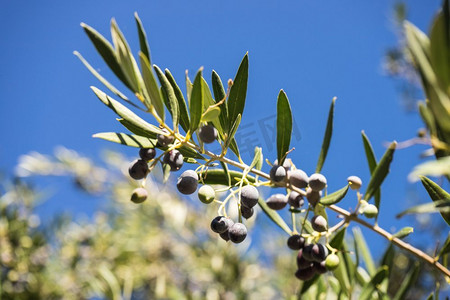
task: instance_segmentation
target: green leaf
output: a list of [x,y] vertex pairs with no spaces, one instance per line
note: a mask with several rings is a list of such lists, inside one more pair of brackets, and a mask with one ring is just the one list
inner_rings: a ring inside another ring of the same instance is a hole
[[[260,147],[255,147],[254,153],[255,152],[254,158],[252,164],[256,170],[261,170],[262,166],[264,161],[263,162],[263,157],[262,148]],[[255,162],[254,166],[253,163],[253,162]]]
[[138,93],[140,92],[140,80],[141,76],[136,62],[133,56],[129,46],[125,38],[119,28],[114,18],[111,21],[111,33],[114,46],[115,50],[115,55],[124,75],[127,79],[132,88],[131,89],[133,92]]
[[153,125],[148,123],[139,117],[119,102],[111,98],[99,89],[95,87],[91,86],[91,88],[99,99],[119,116],[125,120],[135,128],[149,133],[150,134],[154,133],[157,134],[163,134],[163,132],[157,127]]
[[228,123],[229,133],[232,129],[232,127],[236,122],[238,115],[242,116],[244,109],[247,89],[248,75],[248,53],[246,53],[240,65],[232,85],[227,103],[228,109]]
[[103,36],[94,29],[86,24],[81,22],[81,25],[99,53],[102,57],[105,62],[108,66],[121,81],[132,91],[132,87],[128,80],[124,74],[116,57],[114,48]]
[[442,214],[450,214],[450,201],[446,200],[436,200],[436,201],[429,203],[424,204],[415,206],[408,209],[396,215],[397,218],[400,218],[408,214],[434,213],[440,212]]
[[349,185],[346,185],[346,186],[326,196],[321,198],[319,202],[321,204],[327,206],[338,203],[339,202],[344,198],[349,188]]
[[316,173],[320,173],[321,171],[326,158],[329,147],[331,141],[333,128],[333,123],[334,109],[336,98],[333,98],[330,106],[327,123],[320,154],[318,160],[316,169]]
[[188,109],[184,98],[180,88],[177,84],[174,78],[168,69],[165,69],[165,73],[166,77],[169,81],[175,93],[176,98],[178,103],[180,118],[180,124],[184,131],[186,132],[188,131],[190,126],[190,122],[188,113]]
[[[227,170],[231,180],[231,184],[229,184],[228,179],[224,170],[220,169],[209,169],[206,171],[201,171],[196,173],[201,177],[205,184],[216,185],[222,185],[227,186],[234,185],[239,182],[242,178],[243,174],[242,172],[231,170]],[[245,178],[251,183],[255,183],[255,178],[248,174]]]
[[269,208],[265,202],[261,197],[258,201],[258,203],[262,209],[265,214],[276,224],[288,234],[291,236],[292,232],[289,227],[277,212]]
[[425,102],[419,102],[419,112],[423,121],[430,132],[431,136],[437,136],[437,130],[435,120],[433,115],[431,111],[427,106]]
[[74,50],[73,54],[76,55],[89,71],[101,82],[110,90],[119,97],[128,103],[136,107],[139,107],[136,105],[132,102],[123,94],[102,76],[87,62],[79,52],[75,51]]
[[166,183],[168,180],[170,176],[171,170],[171,169],[170,165],[162,163],[164,164],[162,164],[163,174],[163,183]]
[[366,267],[370,275],[374,275],[376,271],[375,265],[372,256],[364,238],[359,227],[354,227],[353,230],[353,234],[355,239],[358,246],[355,250],[356,251],[360,251],[363,257],[365,264]]
[[221,161],[220,161],[222,168],[223,169],[226,181],[227,185],[226,183],[227,186],[231,186],[231,176],[229,172],[228,165],[225,163]]
[[203,114],[201,120],[203,122],[212,122],[217,121],[221,111],[219,107],[213,106],[211,106],[207,108],[207,109]]
[[381,266],[372,277],[368,284],[366,284],[363,288],[359,297],[360,300],[373,299],[372,297],[372,293],[378,289],[378,285],[389,275],[388,270],[386,266]]
[[445,7],[435,18],[430,32],[430,62],[438,80],[444,90],[445,91],[450,92],[450,34],[448,24],[448,11],[445,11]]
[[240,154],[238,146],[234,137],[233,137],[230,142],[229,147],[238,158],[240,157]]
[[320,276],[321,275],[317,274],[312,278],[304,282],[300,291],[300,295],[304,295],[309,289],[312,286],[319,280]]
[[396,238],[402,239],[406,237],[410,234],[414,232],[414,228],[412,227],[405,227],[403,228],[396,233],[392,236]]
[[[372,175],[377,165],[377,163],[373,149],[371,144],[370,141],[366,135],[364,131],[361,132],[364,148],[371,175]],[[376,207],[379,208],[381,199],[381,187],[379,187],[374,194],[375,202]],[[377,217],[375,218],[378,218],[378,214]]]
[[370,276],[365,269],[364,269],[360,266],[358,266],[356,270],[356,278],[359,284],[362,286],[366,285],[370,280],[371,279]]
[[350,296],[351,290],[350,278],[351,278],[348,272],[348,270],[345,263],[346,258],[345,253],[340,252],[336,255],[338,255],[340,260],[340,264],[338,266],[334,271],[333,269],[333,273],[335,277],[339,282],[341,287],[342,292],[343,292],[348,296]]
[[[156,139],[157,137],[157,133],[144,130],[142,130],[142,128],[136,126],[132,123],[122,118],[118,118],[120,119],[117,119],[121,124],[131,132],[134,134],[145,137],[153,138]],[[159,131],[159,128],[155,126],[155,129]],[[149,125],[153,126],[152,124]]]
[[286,93],[282,90],[280,90],[277,101],[277,147],[278,161],[279,165],[282,165],[290,146],[290,142],[292,133],[292,117],[291,108]]
[[193,86],[192,81],[191,83],[189,76],[188,77],[188,72],[186,69],[185,76],[186,90],[187,98],[189,106],[190,106],[190,102]]
[[136,11],[134,15],[135,15],[136,25],[138,29],[138,31],[140,46],[141,51],[145,56],[147,59],[149,63],[149,66],[151,66],[151,58],[150,51],[147,40],[147,37],[141,21]]
[[139,55],[142,72],[145,89],[144,97],[146,102],[146,106],[150,109],[151,105],[153,105],[155,109],[158,116],[164,121],[165,115],[164,105],[157,82],[152,70],[150,63],[145,55],[141,52],[139,52]]
[[314,215],[319,215],[323,217],[324,217],[328,224],[328,219],[327,214],[325,210],[325,207],[323,205],[319,204],[317,204],[314,208]]
[[[212,85],[214,96],[215,102],[217,103],[226,98],[226,94],[220,77],[213,69],[212,74]],[[219,118],[220,123],[225,132],[228,132],[228,122],[229,124],[228,118],[228,114],[227,103],[225,102],[219,107],[221,108],[221,112]]]
[[406,294],[416,281],[419,274],[420,266],[419,262],[416,262],[412,270],[410,270],[401,283],[401,284],[394,297],[393,300],[398,300],[405,299]]
[[[217,117],[210,119],[212,120],[207,120],[206,114],[210,114],[212,110],[220,109],[217,107],[215,107],[216,103],[212,97],[212,95],[209,87],[205,79],[202,76],[201,81],[204,99],[203,100],[203,108],[202,121],[210,121],[212,124],[217,130],[219,134],[219,139],[223,141],[225,138],[225,132],[223,129],[219,119]],[[219,113],[220,115],[220,110]]]
[[179,114],[180,116],[179,110],[177,98],[176,98],[174,89],[165,75],[159,67],[155,65],[153,65],[154,70],[155,70],[162,87],[162,91],[166,99],[168,100],[166,104],[167,107],[172,116],[173,125],[173,129],[176,130],[178,126],[179,120]]
[[332,238],[329,244],[332,247],[339,250],[342,246],[344,242],[346,231],[347,227],[343,227],[337,231]]
[[202,86],[202,68],[197,73],[195,78],[191,95],[190,107],[190,132],[193,133],[199,127],[202,115],[204,102],[204,92]]
[[[420,178],[422,183],[430,197],[433,201],[444,200],[448,202],[450,201],[450,194],[448,193],[437,184],[430,179],[424,176],[423,176],[421,177]],[[445,212],[442,216],[446,222],[450,225],[450,214],[445,214]]]
[[141,148],[154,148],[158,140],[140,136],[122,133],[106,132],[102,133],[98,133],[93,135],[94,138],[98,138],[106,140],[112,142],[132,147]]
[[367,202],[374,195],[379,188],[389,172],[390,163],[392,162],[393,157],[397,143],[394,140],[390,145],[383,156],[373,172],[365,193],[364,198]]
[[439,252],[438,257],[441,257],[446,254],[450,252],[450,233],[449,233],[447,238],[445,242],[444,243],[444,244]]
[[230,145],[231,142],[234,141],[234,136],[238,128],[241,121],[241,115],[239,114],[236,119],[233,125],[230,130],[229,136],[227,138],[224,144],[224,148],[227,149]]

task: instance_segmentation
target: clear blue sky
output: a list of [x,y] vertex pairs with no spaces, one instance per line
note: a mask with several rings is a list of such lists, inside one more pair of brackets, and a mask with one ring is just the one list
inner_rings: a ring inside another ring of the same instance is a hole
[[[136,10],[142,19],[149,38],[153,62],[164,68],[169,68],[179,83],[184,83],[184,70],[188,69],[192,75],[201,66],[205,66],[205,77],[209,80],[212,68],[225,80],[233,77],[244,54],[249,51],[250,64],[247,103],[241,130],[254,130],[256,142],[265,148],[265,156],[273,160],[277,154],[268,147],[257,125],[259,120],[273,116],[278,91],[283,88],[290,99],[300,138],[294,137],[292,144],[296,149],[291,157],[297,165],[309,173],[314,172],[330,102],[333,96],[338,97],[335,115],[335,133],[323,172],[327,176],[330,190],[342,187],[348,175],[359,175],[367,185],[369,175],[359,132],[365,129],[379,158],[384,151],[383,142],[412,138],[422,124],[416,114],[407,114],[402,107],[396,83],[382,73],[381,62],[386,49],[397,42],[392,30],[391,15],[394,1],[111,1],[44,1],[2,0],[0,6],[1,41],[0,54],[0,127],[2,139],[0,146],[0,169],[10,175],[19,155],[34,150],[49,155],[57,145],[63,145],[94,158],[99,156],[101,150],[109,147],[122,151],[131,157],[137,155],[135,150],[90,138],[93,133],[105,131],[123,131],[114,114],[99,102],[88,87],[93,85],[104,88],[84,67],[72,53],[76,49],[106,77],[116,83],[80,26],[80,22],[87,23],[109,38],[110,18],[115,17],[136,55],[138,43],[133,14]],[[424,146],[397,151],[388,181],[383,188],[381,225],[392,231],[408,223],[394,219],[395,214],[405,208],[411,190],[420,191],[421,187],[407,182],[406,177],[414,165],[420,162],[418,157]],[[44,207],[51,211],[90,212],[98,203],[71,189],[67,182],[59,180],[65,201],[50,200]],[[407,1],[410,20],[424,30],[428,30],[432,17],[441,3],[437,0]],[[350,198],[342,203],[344,209],[354,206]],[[244,159],[250,161],[250,157],[244,154]]]

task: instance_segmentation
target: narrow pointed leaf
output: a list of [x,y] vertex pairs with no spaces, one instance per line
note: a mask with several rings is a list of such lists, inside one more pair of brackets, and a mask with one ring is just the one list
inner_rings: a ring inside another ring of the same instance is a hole
[[448,17],[448,11],[445,11],[445,7],[438,14],[435,18],[431,28],[430,35],[430,62],[438,80],[441,85],[446,92],[450,91],[450,46],[449,29],[448,24],[449,20],[445,17]]
[[157,145],[157,140],[145,137],[134,135],[122,133],[108,132],[104,132],[102,133],[98,133],[93,135],[94,138],[98,138],[106,140],[112,142],[132,147],[141,148],[153,148]]
[[[205,115],[205,113],[209,110],[213,108],[210,108],[216,104],[216,103],[212,97],[212,95],[209,87],[207,83],[203,77],[201,79],[201,83],[203,95],[203,110],[202,119],[204,119]],[[223,129],[219,119],[217,117],[209,121],[217,130],[219,134],[219,139],[223,141],[225,132]]]
[[[370,172],[372,175],[377,165],[377,163],[375,155],[371,144],[370,141],[364,131],[361,132],[365,152]],[[376,207],[379,208],[381,199],[381,187],[379,187],[374,194],[375,202]],[[378,218],[378,214],[377,217],[375,218]]]
[[259,206],[260,206],[265,214],[276,224],[288,234],[291,235],[292,232],[289,227],[277,212],[269,208],[265,202],[261,197],[258,201]]
[[225,143],[224,147],[227,148],[229,147],[231,142],[234,140],[234,136],[238,128],[241,121],[241,115],[239,114],[236,119],[236,120],[230,130],[229,135],[226,140]]
[[[212,74],[212,85],[214,96],[216,103],[220,102],[222,100],[226,97],[226,93],[222,84],[222,82],[220,77],[213,69]],[[225,132],[228,132],[228,125],[229,123],[228,118],[228,114],[227,103],[226,101],[219,107],[221,108],[221,112],[219,118],[221,125]]]
[[450,252],[450,233],[449,233],[447,238],[445,242],[444,243],[444,244],[439,252],[438,257],[441,257],[446,254]]
[[180,124],[184,131],[186,132],[189,130],[190,124],[187,105],[180,88],[177,84],[174,78],[168,69],[165,69],[165,74],[171,85],[175,93],[176,98],[178,103],[180,118]]
[[[255,147],[255,153],[254,160],[252,161],[255,161],[254,168],[258,170],[261,170],[264,160],[263,162],[263,155],[262,148],[260,147]],[[251,163],[253,164],[253,162]]]
[[234,137],[233,138],[230,143],[229,146],[229,147],[238,158],[240,157],[240,154],[238,146],[236,141]]
[[101,82],[110,90],[119,97],[130,104],[135,106],[137,106],[133,103],[123,94],[108,81],[93,68],[83,57],[78,51],[74,51],[73,54],[76,55],[89,71]]
[[401,283],[400,287],[397,291],[393,299],[394,300],[398,300],[405,299],[405,297],[408,291],[413,285],[416,281],[419,274],[420,266],[420,265],[417,261],[412,270],[411,269]]
[[339,202],[344,198],[349,188],[349,187],[347,184],[346,186],[326,196],[321,198],[319,202],[321,204],[327,206],[338,203]]
[[163,174],[163,183],[166,183],[168,180],[170,176],[171,170],[171,169],[170,165],[166,164],[162,164]]
[[392,236],[396,238],[402,239],[406,237],[410,234],[414,232],[414,228],[412,227],[405,227],[403,228],[396,233]]
[[330,242],[330,246],[334,248],[340,250],[344,242],[346,231],[347,227],[342,227],[340,230],[335,233]]
[[378,287],[378,285],[389,275],[388,270],[386,266],[382,266],[376,271],[367,285],[363,288],[359,297],[360,300],[366,300],[373,299],[372,297],[372,293],[376,291]]
[[227,186],[231,186],[231,177],[229,172],[228,165],[225,163],[221,161],[220,161],[222,168],[224,172],[224,175],[226,180]]
[[163,132],[159,129],[159,128],[155,126],[151,124],[148,124],[152,127],[154,126],[154,131],[152,131],[144,130],[140,127],[135,126],[133,123],[126,120],[122,118],[118,118],[120,119],[117,119],[120,123],[132,133],[137,135],[156,139],[158,134]]
[[414,167],[413,171],[407,176],[412,182],[420,178],[420,176],[424,176],[427,175],[436,177],[446,175],[444,176],[450,177],[450,156],[442,157],[435,160],[425,162],[418,165]]
[[415,206],[408,209],[402,212],[395,217],[400,218],[408,214],[414,214],[431,213],[435,213],[439,212],[446,215],[450,214],[450,201],[446,200],[436,200],[436,201],[429,203],[424,204]]
[[113,99],[100,90],[95,87],[91,87],[91,88],[99,99],[106,105],[110,108],[119,116],[127,121],[133,126],[141,130],[150,133],[148,134],[154,133],[158,134],[163,132],[159,128],[153,125],[148,123],[139,117],[119,102]]
[[121,81],[132,91],[132,87],[128,80],[124,74],[116,57],[114,48],[103,36],[94,29],[86,24],[81,23],[81,25],[85,31],[91,41],[108,66]]
[[[206,171],[201,171],[196,173],[201,177],[205,184],[230,186],[226,172],[222,169],[209,169]],[[228,170],[229,175],[231,180],[231,185],[235,185],[237,183],[242,179],[243,173],[238,171]],[[255,183],[255,178],[248,174],[245,178],[251,183]]]
[[395,150],[397,144],[394,140],[390,145],[383,156],[373,172],[365,193],[364,198],[367,202],[374,195],[379,188],[389,172],[389,168],[392,161]]
[[282,90],[280,90],[277,101],[277,147],[278,161],[279,165],[282,165],[286,156],[286,154],[289,150],[291,137],[292,133],[292,114],[290,105],[286,93]]
[[365,265],[370,275],[374,275],[376,271],[375,264],[373,260],[372,256],[365,240],[362,234],[360,229],[358,227],[354,227],[353,230],[353,234],[355,239],[358,246],[355,250],[355,252],[359,250],[362,255],[363,259],[364,259]]
[[165,117],[165,113],[163,99],[162,99],[159,87],[151,67],[150,63],[145,55],[140,51],[139,55],[142,72],[144,84],[148,97],[150,98],[150,102],[154,107],[159,117],[164,121]]
[[135,60],[128,44],[124,36],[120,30],[114,18],[111,23],[111,32],[112,38],[115,48],[115,55],[124,75],[128,81],[131,86],[131,90],[135,93],[140,93],[140,80],[141,76],[137,64]]
[[204,102],[204,92],[202,86],[202,70],[200,69],[197,73],[194,81],[193,88],[191,93],[190,110],[190,132],[193,133],[199,127],[202,115]]
[[162,71],[158,66],[154,65],[154,69],[157,75],[160,82],[163,94],[167,101],[166,105],[168,109],[172,116],[173,126],[174,131],[178,127],[179,119],[179,111],[178,102],[176,98],[174,90],[171,85],[169,81],[165,75]]
[[186,91],[188,103],[189,108],[190,106],[190,102],[193,86],[192,81],[191,83],[189,76],[188,77],[188,72],[187,69],[185,75]]
[[[450,203],[450,194],[433,181],[425,176],[421,176],[420,178],[423,185],[430,197],[433,201],[444,200],[449,201]],[[450,215],[443,215],[443,217],[450,226]]]
[[332,137],[333,125],[334,109],[336,98],[333,98],[332,101],[329,111],[326,129],[325,132],[321,149],[318,160],[316,169],[316,173],[320,173],[324,164]]
[[246,97],[248,77],[248,52],[244,57],[240,65],[230,90],[230,94],[227,102],[228,110],[228,127],[230,131],[238,115],[242,115],[244,110]]
[[140,49],[143,54],[144,54],[148,61],[150,66],[151,66],[151,59],[150,50],[148,45],[146,33],[143,26],[141,21],[136,11],[135,14],[136,25],[138,29],[139,40],[140,44]]

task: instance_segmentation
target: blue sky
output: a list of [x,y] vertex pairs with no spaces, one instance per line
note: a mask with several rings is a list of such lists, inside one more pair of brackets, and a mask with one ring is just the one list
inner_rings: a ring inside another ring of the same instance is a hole
[[[330,102],[333,96],[338,96],[335,113],[335,132],[323,173],[327,176],[330,191],[342,187],[348,175],[359,175],[367,185],[369,175],[359,132],[364,129],[371,140],[379,159],[384,151],[383,142],[395,140],[400,141],[413,137],[422,124],[416,113],[406,113],[401,104],[397,83],[384,75],[381,65],[385,50],[398,42],[392,30],[392,9],[395,1],[125,1],[78,1],[74,2],[3,0],[0,5],[0,18],[2,42],[0,49],[0,127],[2,139],[0,146],[0,169],[10,175],[19,155],[32,151],[50,154],[58,144],[98,159],[102,149],[109,148],[121,151],[131,157],[137,156],[135,150],[90,138],[93,133],[105,131],[123,131],[114,114],[99,102],[88,87],[93,85],[104,88],[84,67],[72,53],[76,49],[106,77],[122,90],[126,90],[107,69],[79,24],[85,22],[109,38],[110,18],[115,17],[135,53],[139,49],[133,14],[138,12],[148,34],[153,62],[163,68],[169,68],[179,83],[184,83],[184,70],[189,69],[192,78],[199,66],[204,66],[205,77],[209,81],[211,70],[216,70],[224,80],[233,77],[244,54],[248,51],[250,62],[247,102],[240,134],[251,131],[256,143],[262,145],[266,157],[272,160],[276,158],[275,150],[271,150],[258,126],[258,122],[275,114],[277,94],[282,87],[289,97],[299,134],[293,138],[292,145],[296,149],[291,156],[297,166],[310,173],[314,171],[321,143]],[[395,214],[406,208],[412,192],[422,195],[421,186],[408,183],[406,177],[414,165],[420,162],[419,155],[427,147],[417,146],[396,153],[389,177],[383,188],[381,225],[392,231],[406,225],[411,219],[395,220]],[[56,180],[64,191],[65,201],[48,200],[45,211],[91,212],[99,203],[73,190],[65,180]],[[426,32],[441,1],[436,0],[420,1],[407,1],[410,20]],[[347,209],[353,206],[352,198],[341,203]],[[382,239],[375,239],[379,246],[384,245]],[[43,185],[52,185],[52,180],[46,180]]]

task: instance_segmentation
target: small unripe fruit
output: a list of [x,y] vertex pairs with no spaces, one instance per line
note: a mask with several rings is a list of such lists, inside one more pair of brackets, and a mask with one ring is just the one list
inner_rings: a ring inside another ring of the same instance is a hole
[[299,169],[295,170],[293,170],[288,172],[288,179],[291,185],[292,185],[298,188],[306,188],[308,184],[309,180],[309,179],[306,173],[303,171]]
[[318,232],[323,232],[327,230],[327,222],[325,218],[323,216],[319,215],[315,215],[311,220],[311,224],[313,229]]
[[245,239],[247,235],[247,229],[244,224],[240,223],[235,223],[228,229],[228,233],[230,240],[234,243],[240,243],[245,240]]
[[161,130],[166,133],[166,135],[162,134],[158,134],[157,137],[158,145],[162,146],[160,147],[165,147],[173,143],[174,139],[174,136],[168,135],[170,133],[165,128]]
[[333,253],[329,255],[328,255],[325,261],[325,265],[328,270],[333,270],[337,268],[340,262],[339,256]]
[[318,192],[319,191],[323,190],[326,186],[327,182],[326,178],[322,174],[316,173],[314,174],[312,174],[309,178],[309,187],[313,190]]
[[304,200],[302,196],[298,193],[294,191],[291,191],[288,196],[288,204],[293,207],[295,208],[299,208],[304,205]]
[[224,232],[219,234],[221,238],[227,242],[230,240],[228,232],[228,230]]
[[362,185],[362,181],[359,177],[355,176],[349,176],[347,179],[347,180],[349,184],[351,189],[354,190],[358,190],[360,189]]
[[228,230],[234,223],[232,220],[226,217],[222,216],[218,216],[214,218],[211,223],[211,230],[219,234],[224,232]]
[[254,209],[253,208],[249,208],[244,205],[241,205],[240,209],[242,217],[245,217],[243,218],[248,219],[253,216],[254,212]]
[[325,261],[321,261],[323,262],[314,262],[314,267],[315,273],[319,274],[323,274],[327,272],[328,271],[325,265],[326,264]]
[[372,204],[368,204],[364,209],[364,215],[368,218],[373,218],[377,216],[378,212],[378,210],[376,206]]
[[164,155],[163,162],[169,165],[171,169],[171,171],[177,171],[182,167],[183,163],[183,156],[179,151],[174,149],[168,152]]
[[288,238],[287,243],[288,247],[293,250],[299,250],[304,247],[305,240],[303,237],[297,234],[294,234]]
[[249,208],[253,207],[258,203],[259,195],[257,188],[251,185],[247,185],[242,188],[241,193],[241,204]]
[[270,177],[273,182],[279,182],[283,181],[286,177],[286,170],[283,166],[275,165],[271,168],[270,173]]
[[320,200],[322,194],[321,190],[320,192],[315,191],[310,188],[307,188],[306,193],[306,197],[309,203],[313,206],[315,206]]
[[200,140],[204,143],[208,143],[208,144],[213,142],[217,139],[218,133],[218,131],[211,125],[207,125],[200,127],[198,132]]
[[139,155],[142,160],[147,161],[152,160],[156,155],[156,150],[153,148],[141,148],[139,152]]
[[139,180],[145,178],[147,175],[149,170],[147,162],[143,160],[137,160],[133,161],[129,168],[129,173],[130,177],[136,180]]
[[214,201],[215,197],[215,190],[209,185],[204,185],[199,189],[198,193],[198,197],[200,201],[206,204],[208,204]]
[[312,266],[312,262],[311,261],[306,259],[304,255],[304,248],[303,248],[299,250],[297,257],[297,265],[298,269],[304,269],[309,267]]
[[197,189],[198,183],[198,175],[195,171],[191,170],[186,170],[186,171],[182,173],[178,179],[177,184],[177,188],[179,192],[186,195],[194,193]]
[[131,197],[131,201],[138,204],[143,202],[147,199],[148,195],[148,194],[147,190],[141,187],[142,188],[137,188],[133,190]]
[[320,262],[324,260],[325,260],[328,255],[328,250],[325,245],[319,244],[314,244],[311,248],[310,252],[312,260],[316,262]]
[[315,270],[313,265],[312,265],[309,267],[304,269],[300,269],[296,271],[295,276],[300,280],[306,281],[312,279],[312,278],[315,274]]
[[268,207],[274,210],[280,210],[284,208],[287,204],[287,199],[286,195],[282,194],[275,194],[271,196],[270,196],[266,203]]

